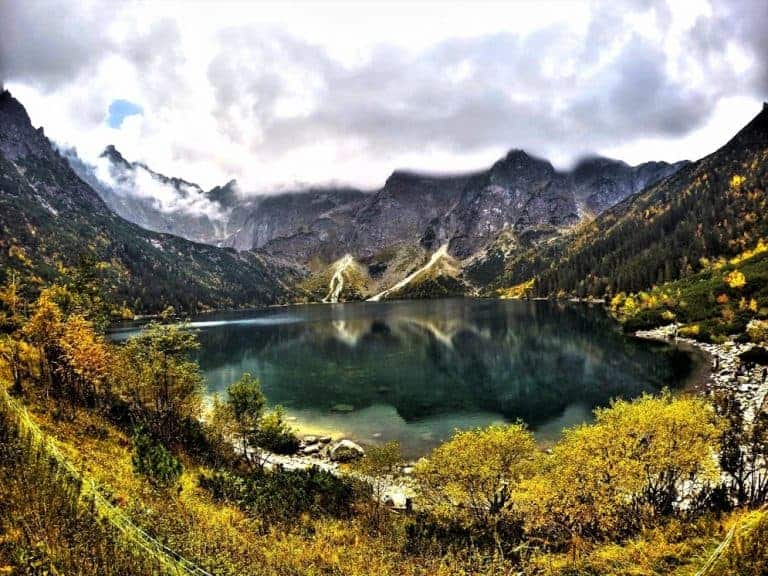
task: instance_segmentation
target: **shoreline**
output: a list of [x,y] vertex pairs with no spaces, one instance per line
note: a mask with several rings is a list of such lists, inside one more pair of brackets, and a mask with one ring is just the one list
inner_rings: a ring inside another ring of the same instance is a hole
[[[378,494],[374,493],[373,497],[379,499],[381,503],[389,506],[397,510],[407,509],[416,494],[414,481],[407,471],[412,469],[412,464],[405,462],[400,468],[400,473],[374,477],[365,476],[348,467],[332,460],[327,452],[327,448],[336,443],[350,439],[342,437],[334,440],[329,440],[322,449],[310,454],[300,452],[292,455],[282,455],[261,451],[264,455],[264,467],[270,470],[277,468],[289,471],[306,469],[314,467],[340,477],[344,476],[361,480],[375,487]],[[309,444],[303,437],[301,441],[304,448]],[[316,441],[308,445],[318,445]]]
[[675,336],[680,325],[671,324],[648,330],[640,330],[633,334],[638,338],[682,345],[702,352],[710,358],[708,374],[703,382],[695,384],[690,390],[706,396],[710,396],[720,391],[733,390],[743,409],[745,422],[751,422],[757,414],[766,409],[768,405],[768,379],[762,381],[763,366],[757,365],[751,369],[742,362],[739,355],[759,345],[752,343],[736,343],[731,339],[721,344],[715,344],[700,342],[690,338]]

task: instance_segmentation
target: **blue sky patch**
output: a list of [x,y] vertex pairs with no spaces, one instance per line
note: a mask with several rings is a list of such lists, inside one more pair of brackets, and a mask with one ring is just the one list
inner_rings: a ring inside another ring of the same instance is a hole
[[108,112],[109,114],[107,121],[110,127],[115,128],[120,128],[125,118],[132,115],[142,114],[143,112],[142,108],[136,104],[127,100],[117,99],[110,104]]

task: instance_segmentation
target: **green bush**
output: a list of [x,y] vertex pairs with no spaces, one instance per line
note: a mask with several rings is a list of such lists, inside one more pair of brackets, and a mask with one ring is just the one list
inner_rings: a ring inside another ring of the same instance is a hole
[[249,439],[252,444],[274,453],[279,454],[293,454],[297,452],[299,447],[299,440],[289,425],[285,422],[284,411],[281,406],[276,406],[275,409],[262,416],[260,421],[258,427],[249,434]]
[[257,472],[247,477],[220,470],[212,475],[201,475],[199,479],[200,486],[209,491],[215,500],[232,502],[268,523],[289,522],[305,514],[315,517],[326,516],[345,518],[351,515],[358,492],[364,490],[363,486],[353,480],[338,477],[326,471],[314,467],[302,470]]
[[133,436],[134,454],[132,460],[135,472],[144,475],[158,488],[169,488],[177,482],[183,471],[183,467],[180,461],[163,446],[141,430]]

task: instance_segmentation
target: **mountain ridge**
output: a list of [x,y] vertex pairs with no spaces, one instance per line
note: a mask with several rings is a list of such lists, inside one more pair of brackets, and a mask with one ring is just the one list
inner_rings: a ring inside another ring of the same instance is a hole
[[541,296],[564,294],[599,297],[623,291],[636,291],[693,274],[703,267],[699,260],[735,256],[760,239],[768,237],[768,221],[766,217],[768,180],[768,106],[764,105],[759,113],[720,148],[705,157],[684,166],[674,174],[621,201],[567,237],[548,245],[534,246],[518,253],[508,260],[495,285],[501,287],[536,281],[535,294]]
[[[184,179],[159,174],[143,163],[127,161],[113,145],[103,153],[116,180],[128,171],[143,170],[184,196],[184,186],[194,187],[195,193],[217,203],[222,210],[221,220],[213,221],[207,216],[157,211],[148,198],[133,199],[110,190],[102,181],[92,183],[115,211],[144,227],[239,250],[257,249],[308,268],[326,278],[326,269],[349,253],[369,278],[363,283],[378,291],[389,289],[415,266],[423,264],[438,247],[446,243],[451,257],[465,263],[485,258],[491,246],[508,241],[507,248],[522,241],[552,237],[602,211],[654,181],[673,173],[686,163],[649,162],[632,167],[622,161],[596,156],[587,158],[569,171],[556,170],[550,162],[515,147],[485,170],[454,174],[421,172],[417,170],[394,170],[379,189],[366,191],[349,187],[314,187],[274,194],[240,194],[231,182],[207,192]],[[484,284],[483,276],[460,278],[461,282]],[[75,158],[71,166],[82,172]]]
[[42,129],[34,129],[24,108],[7,90],[0,94],[0,245],[0,269],[4,278],[11,274],[20,274],[33,287],[54,281],[63,275],[62,269],[77,267],[84,258],[93,258],[113,304],[131,307],[134,312],[150,312],[173,306],[179,311],[198,312],[204,309],[266,305],[292,300],[302,271],[269,255],[218,248],[188,241],[172,235],[147,231],[113,213],[97,192],[71,169],[69,162],[46,138]]

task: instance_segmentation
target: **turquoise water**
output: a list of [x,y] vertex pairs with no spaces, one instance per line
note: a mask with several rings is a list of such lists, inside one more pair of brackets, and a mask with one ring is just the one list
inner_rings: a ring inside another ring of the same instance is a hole
[[283,404],[296,427],[307,432],[327,432],[370,443],[398,439],[408,457],[420,456],[448,437],[455,428],[467,428],[520,419],[526,422],[543,442],[556,438],[564,427],[589,420],[593,407],[605,405],[614,397],[634,397],[645,391],[655,392],[666,386],[681,386],[692,372],[695,364],[689,354],[667,345],[637,340],[623,335],[601,308],[577,304],[467,299],[301,306],[254,312],[206,316],[192,324],[199,332],[202,348],[198,356],[210,392],[222,392],[245,371],[259,377],[270,404]]

